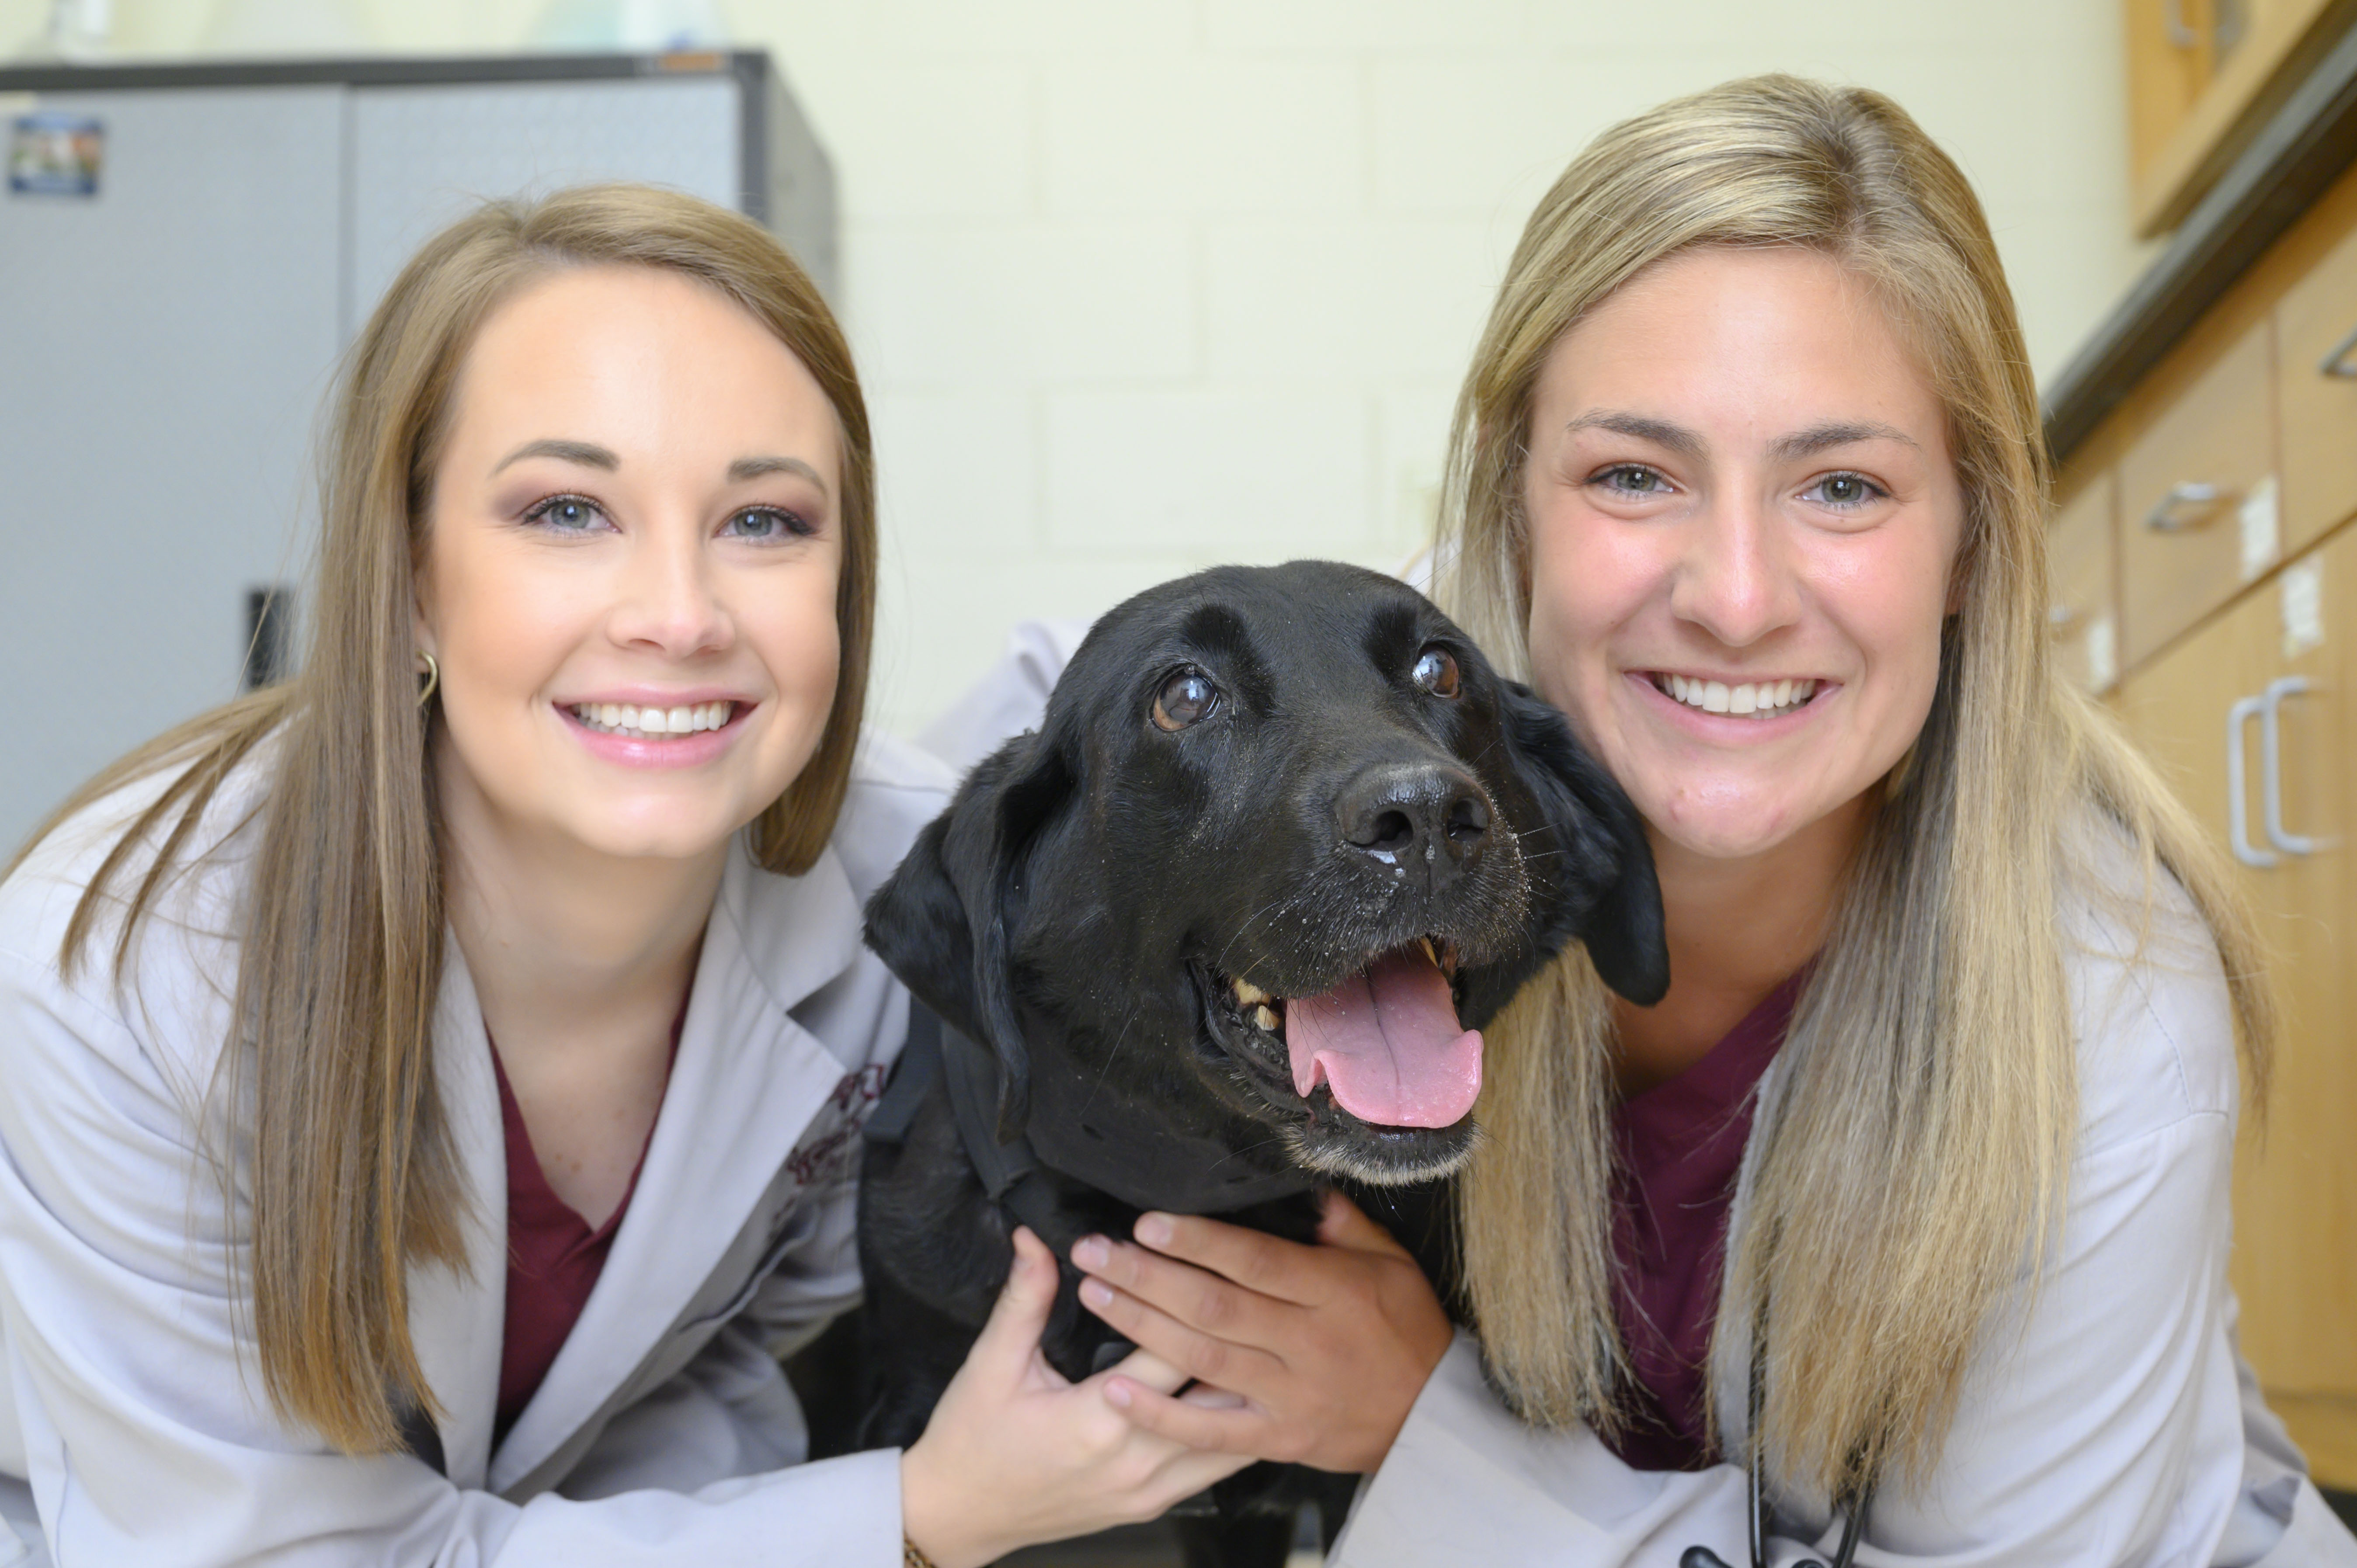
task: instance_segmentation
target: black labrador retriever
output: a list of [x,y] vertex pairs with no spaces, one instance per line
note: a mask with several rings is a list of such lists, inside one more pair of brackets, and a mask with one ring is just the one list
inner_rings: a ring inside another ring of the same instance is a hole
[[[1445,1290],[1454,1269],[1444,1179],[1473,1148],[1483,1024],[1574,938],[1616,991],[1649,1004],[1668,985],[1659,892],[1637,813],[1545,702],[1493,671],[1469,639],[1411,587],[1351,565],[1301,561],[1275,568],[1217,568],[1141,593],[1097,622],[1054,690],[1043,724],[980,763],[867,908],[867,940],[944,1027],[922,1016],[870,1133],[858,1221],[872,1389],[864,1444],[912,1442],[979,1329],[1009,1268],[1011,1225],[1028,1222],[1066,1262],[1043,1351],[1065,1376],[1082,1378],[1128,1348],[1077,1302],[1069,1247],[1089,1231],[1125,1237],[1141,1209],[1214,1214],[1300,1240],[1314,1234],[1318,1187],[1342,1186],[1395,1230]],[[1181,1532],[1190,1563],[1282,1562],[1293,1509],[1315,1497],[1331,1523],[1351,1483],[1265,1464],[1222,1483]]]

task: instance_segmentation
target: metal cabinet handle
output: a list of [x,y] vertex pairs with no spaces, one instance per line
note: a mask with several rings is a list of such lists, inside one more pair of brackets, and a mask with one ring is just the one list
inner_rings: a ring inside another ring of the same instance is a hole
[[2284,827],[2281,780],[2282,774],[2279,711],[2285,698],[2309,693],[2313,684],[2304,676],[2286,676],[2271,682],[2261,695],[2263,813],[2266,835],[2275,848],[2288,855],[2309,856],[2329,846],[2324,839],[2290,832]]
[[2267,702],[2263,696],[2253,695],[2237,700],[2230,708],[2226,722],[2227,809],[2230,846],[2236,860],[2246,865],[2262,869],[2278,864],[2276,853],[2252,844],[2247,833],[2247,789],[2243,738],[2249,719],[2260,715]]
[[2357,380],[2357,328],[2352,328],[2349,335],[2340,341],[2319,362],[2319,373],[2328,378]]
[[2164,0],[2163,21],[2169,40],[2173,47],[2181,49],[2190,49],[2196,47],[2198,40],[2197,35],[2184,18],[2184,0]]
[[[2223,495],[2219,486],[2200,482],[2179,482],[2172,486],[2144,520],[2147,530],[2158,532],[2183,532],[2205,524],[2216,511]],[[2185,508],[2199,508],[2189,515]]]

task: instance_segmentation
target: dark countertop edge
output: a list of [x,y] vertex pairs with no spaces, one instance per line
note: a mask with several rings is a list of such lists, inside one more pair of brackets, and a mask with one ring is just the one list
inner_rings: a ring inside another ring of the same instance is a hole
[[129,61],[80,65],[59,62],[0,66],[0,92],[62,93],[133,89],[322,85],[393,85],[613,79],[767,72],[770,58],[765,50],[702,49],[663,53],[580,52],[544,54],[361,57],[346,59],[260,59],[141,63]]
[[2047,438],[2058,464],[2066,458],[2263,252],[2286,232],[2357,157],[2357,27],[2352,27],[2315,66],[2250,145],[2185,219],[2159,255],[2045,389]]

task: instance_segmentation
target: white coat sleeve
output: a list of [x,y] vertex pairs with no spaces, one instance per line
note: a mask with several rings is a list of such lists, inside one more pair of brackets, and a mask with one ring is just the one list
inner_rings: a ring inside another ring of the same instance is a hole
[[121,1015],[59,983],[53,966],[0,950],[0,1325],[31,1489],[57,1568],[203,1564],[341,1565],[352,1563],[587,1568],[647,1563],[892,1566],[900,1552],[898,1454],[887,1451],[728,1479],[686,1492],[640,1489],[587,1501],[547,1493],[520,1507],[487,1492],[458,1487],[408,1455],[350,1457],[276,1418],[264,1397],[227,1284],[241,1237],[209,1167],[194,1147],[184,1096]]
[[[1859,1565],[1962,1568],[2247,1562],[2281,1541],[2297,1501],[2321,1548],[2299,1563],[2357,1563],[2345,1533],[2313,1518],[2321,1504],[2303,1477],[2248,1452],[2225,1270],[2233,1121],[2230,1027],[2213,961],[2209,977],[2137,974],[2139,994],[2124,998],[2106,1026],[2160,1034],[2129,1039],[2119,1063],[2180,1064],[2162,1093],[2175,1097],[2174,1114],[2085,1122],[2062,1231],[2026,1317],[1995,1327],[1969,1371],[1958,1419],[1928,1485],[1913,1491],[1889,1485],[1874,1503]],[[1587,1429],[1545,1434],[1521,1424],[1484,1383],[1473,1343],[1460,1337],[1427,1385],[1384,1463],[1364,1491],[1332,1561],[1351,1568],[1487,1562],[1572,1565],[1675,1564],[1687,1547],[1706,1544],[1730,1564],[1747,1562],[1745,1477],[1730,1465],[1692,1473],[1642,1473],[1624,1466]],[[1830,1558],[1837,1530],[1774,1542],[1771,1562]],[[2185,1069],[2172,1033],[2207,1035],[2208,1085]],[[2106,1097],[2093,1085],[2085,1093],[2092,1114]]]

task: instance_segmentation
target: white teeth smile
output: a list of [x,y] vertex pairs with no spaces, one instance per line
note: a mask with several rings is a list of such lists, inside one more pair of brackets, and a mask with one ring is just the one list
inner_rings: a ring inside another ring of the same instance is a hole
[[579,722],[591,730],[640,739],[674,736],[722,728],[731,720],[737,703],[724,701],[665,708],[612,703],[577,703],[567,710]]
[[1795,710],[1812,701],[1821,683],[1814,680],[1795,680],[1729,685],[1723,682],[1656,672],[1650,677],[1655,687],[1684,704],[1707,713],[1742,716],[1774,717]]

